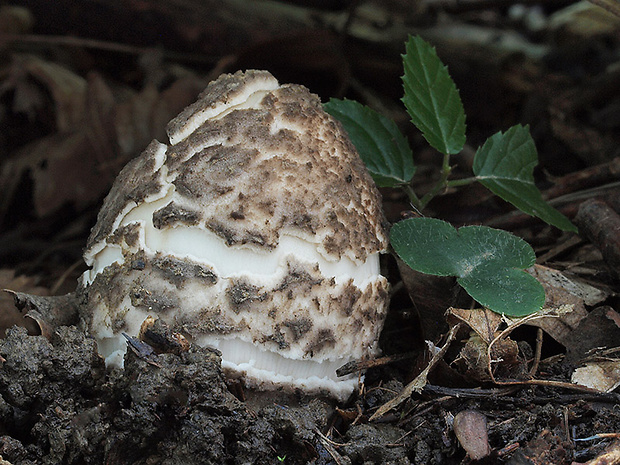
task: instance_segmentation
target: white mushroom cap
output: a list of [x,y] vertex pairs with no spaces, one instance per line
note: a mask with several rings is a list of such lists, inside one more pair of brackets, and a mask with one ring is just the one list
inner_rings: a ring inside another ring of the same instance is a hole
[[83,257],[91,269],[83,275],[83,288],[87,301],[86,321],[108,363],[121,366],[126,345],[121,332],[136,335],[146,316],[158,317],[199,344],[214,346],[222,352],[222,365],[228,371],[243,376],[248,384],[259,387],[296,387],[312,392],[324,391],[342,400],[357,386],[358,377],[337,378],[334,371],[344,363],[374,356],[387,307],[387,281],[379,272],[379,254],[388,247],[380,196],[360,159],[340,124],[323,111],[318,97],[299,85],[281,85],[265,70],[224,75],[210,84],[195,103],[168,124],[169,147],[156,141],[122,170],[104,203]]

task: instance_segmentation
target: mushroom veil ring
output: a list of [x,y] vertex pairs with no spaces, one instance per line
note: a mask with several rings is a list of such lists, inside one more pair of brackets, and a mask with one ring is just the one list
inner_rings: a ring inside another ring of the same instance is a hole
[[387,249],[386,225],[379,193],[342,126],[324,111],[318,98],[301,85],[282,85],[267,71],[249,71],[223,75],[211,83],[197,100],[168,124],[169,145],[154,141],[122,170],[105,200],[83,255],[90,269],[83,275],[80,290],[85,301],[83,317],[108,365],[122,366],[126,345],[123,333],[136,336],[146,317],[158,318],[199,345],[216,347],[221,353],[224,371],[244,378],[247,386],[265,389],[300,389],[312,393],[325,393],[344,400],[358,384],[358,375],[338,378],[334,371],[345,363],[375,356],[388,302],[388,281],[379,273],[379,254]]

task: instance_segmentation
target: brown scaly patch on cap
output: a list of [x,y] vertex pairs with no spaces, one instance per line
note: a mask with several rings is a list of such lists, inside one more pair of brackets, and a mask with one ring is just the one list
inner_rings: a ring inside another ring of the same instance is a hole
[[[202,215],[199,221],[227,240],[229,244],[258,244],[270,249],[277,246],[280,234],[291,234],[320,244],[323,252],[330,260],[346,256],[356,261],[364,261],[368,255],[386,249],[387,241],[380,197],[364,166],[340,124],[322,110],[319,99],[302,86],[287,85],[269,92],[252,108],[233,111],[215,120],[206,120],[180,143],[169,148],[166,165],[177,189],[179,206]],[[267,212],[263,205],[271,206]]]

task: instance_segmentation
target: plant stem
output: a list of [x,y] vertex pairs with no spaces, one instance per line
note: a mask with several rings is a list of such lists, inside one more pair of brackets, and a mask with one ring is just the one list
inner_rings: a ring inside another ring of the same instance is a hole
[[405,193],[406,193],[409,198],[410,202],[415,209],[419,210],[421,205],[421,202],[419,198],[414,191],[410,184],[406,183],[408,184],[403,184],[401,187]]
[[476,176],[472,177],[455,180],[448,180],[452,170],[452,166],[450,164],[450,154],[444,154],[440,179],[438,181],[433,188],[420,199],[414,191],[410,184],[403,184],[401,187],[408,197],[412,206],[419,212],[441,191],[449,187],[456,187],[471,184],[479,180]]
[[470,177],[456,180],[451,180],[447,181],[447,183],[446,187],[455,187],[467,185],[471,184],[478,181],[478,177],[474,176]]
[[440,178],[433,188],[426,194],[422,198],[420,201],[420,210],[424,208],[437,194],[448,186],[448,178],[451,172],[452,168],[449,163],[450,159],[450,154],[444,154],[442,166],[441,174]]

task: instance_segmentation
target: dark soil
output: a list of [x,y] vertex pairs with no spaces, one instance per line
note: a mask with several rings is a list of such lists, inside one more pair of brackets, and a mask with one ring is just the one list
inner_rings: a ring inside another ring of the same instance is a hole
[[318,429],[324,429],[332,407],[320,400],[308,399],[299,407],[273,405],[253,411],[229,392],[221,372],[219,353],[194,346],[180,355],[162,354],[149,361],[140,359],[130,351],[127,357],[125,370],[107,373],[97,352],[95,342],[73,327],[60,327],[49,341],[40,336],[27,336],[25,329],[13,328],[0,344],[0,353],[5,359],[1,373],[2,419],[1,457],[15,464],[156,464],[277,463],[277,456],[288,457],[287,463],[304,463],[316,454],[314,447]]
[[[452,430],[452,421],[459,412],[473,410],[484,413],[488,422],[489,442],[493,452],[485,463],[527,464],[532,463],[567,463],[591,459],[605,447],[607,440],[573,442],[573,437],[589,437],[594,431],[611,432],[620,430],[618,397],[573,395],[552,389],[526,388],[501,396],[492,391],[438,389],[431,386],[412,399],[402,415],[389,415],[379,422],[367,423],[367,413],[402,389],[402,383],[381,372],[383,386],[367,386],[366,394],[337,409],[329,400],[274,393],[262,394],[248,392],[244,403],[231,394],[221,371],[218,352],[194,346],[179,355],[165,353],[145,360],[129,350],[124,371],[106,372],[94,342],[74,327],[58,327],[50,341],[41,336],[29,336],[24,328],[14,327],[0,343],[0,355],[4,360],[0,376],[0,455],[11,464],[266,464],[282,462],[292,464],[459,464],[466,458]],[[380,373],[370,373],[369,378],[376,378]]]

